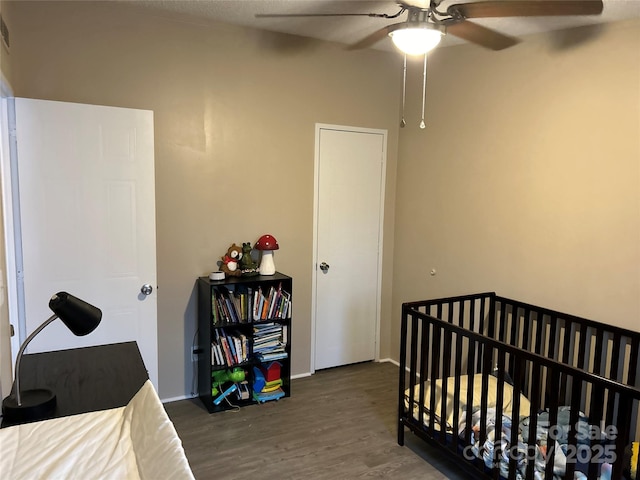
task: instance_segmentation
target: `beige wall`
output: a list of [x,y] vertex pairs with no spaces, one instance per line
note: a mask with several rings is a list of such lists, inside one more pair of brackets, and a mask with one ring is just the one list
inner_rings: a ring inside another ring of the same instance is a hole
[[[6,81],[11,84],[12,83],[11,72],[11,57],[8,50],[5,45],[4,42],[0,41],[0,70]],[[11,23],[11,13],[6,0],[0,0],[0,12],[6,24]],[[10,28],[10,42],[12,32]]]
[[[427,107],[428,127],[424,133],[412,127],[401,130],[397,181],[395,255],[394,260],[392,345],[396,351],[400,302],[450,295],[487,291],[640,331],[640,43],[640,20],[611,25],[587,42],[572,46],[574,41],[594,32],[584,29],[560,35],[532,36],[514,48],[495,53],[467,45],[434,52],[430,63]],[[408,116],[417,121],[421,71],[414,65],[407,99],[416,99]],[[435,276],[428,275],[431,268],[438,270]]]
[[98,2],[12,2],[12,65],[16,96],[147,109],[155,111],[159,357],[159,390],[162,398],[178,397],[192,392],[193,370],[189,350],[195,330],[195,278],[216,269],[216,263],[232,242],[255,241],[262,233],[273,233],[281,247],[275,258],[278,269],[294,277],[293,374],[308,373],[310,366],[314,130],[316,122],[389,129],[387,186],[382,357],[390,355],[389,339],[395,183],[401,63],[393,54],[372,51],[348,52],[336,45],[217,24],[207,24],[184,18],[177,22],[136,10],[133,3],[105,4]]

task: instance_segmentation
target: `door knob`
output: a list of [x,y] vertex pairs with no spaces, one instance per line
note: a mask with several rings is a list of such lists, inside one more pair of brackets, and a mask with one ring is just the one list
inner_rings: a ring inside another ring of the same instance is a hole
[[324,272],[326,273],[329,269],[330,267],[326,262],[322,262],[320,265],[320,269]]
[[146,295],[150,295],[152,293],[153,289],[153,287],[149,284],[144,284],[141,288],[140,290],[142,294]]

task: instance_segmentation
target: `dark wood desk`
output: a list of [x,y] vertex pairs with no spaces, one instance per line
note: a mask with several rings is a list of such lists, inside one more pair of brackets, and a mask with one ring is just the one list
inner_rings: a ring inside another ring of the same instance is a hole
[[[24,355],[22,359],[21,368],[21,391],[38,388],[45,388],[51,390],[56,394],[57,404],[53,418],[125,406],[149,378],[136,342],[128,342],[114,344]],[[3,419],[2,427],[9,426]]]

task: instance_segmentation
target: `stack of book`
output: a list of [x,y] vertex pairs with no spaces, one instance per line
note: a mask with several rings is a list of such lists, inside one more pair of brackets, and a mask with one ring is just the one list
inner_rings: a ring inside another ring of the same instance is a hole
[[286,346],[287,338],[287,326],[274,323],[264,323],[262,324],[255,324],[253,327],[254,332],[253,337],[253,354],[259,361],[264,362],[287,358]]
[[216,329],[214,332],[215,338],[211,345],[211,354],[212,366],[233,366],[247,361],[249,356],[249,349],[248,340],[246,336],[240,332],[226,332],[222,329]]

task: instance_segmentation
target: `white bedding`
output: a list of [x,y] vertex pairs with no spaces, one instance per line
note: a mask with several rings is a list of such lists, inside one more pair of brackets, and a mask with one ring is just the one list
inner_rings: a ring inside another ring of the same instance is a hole
[[0,429],[0,470],[3,478],[15,480],[22,479],[125,479],[129,480],[188,479],[194,478],[183,450],[181,442],[150,381],[147,381],[126,406],[118,408],[31,423]]

